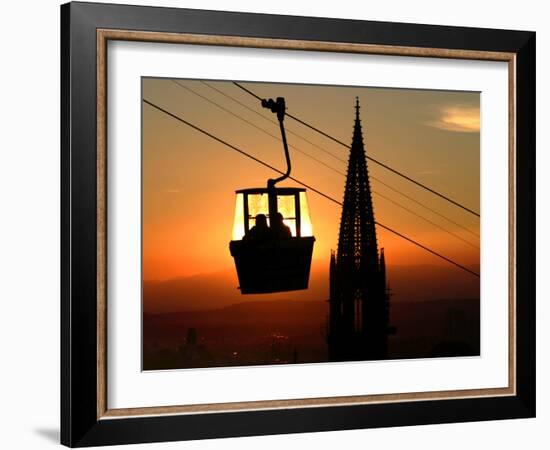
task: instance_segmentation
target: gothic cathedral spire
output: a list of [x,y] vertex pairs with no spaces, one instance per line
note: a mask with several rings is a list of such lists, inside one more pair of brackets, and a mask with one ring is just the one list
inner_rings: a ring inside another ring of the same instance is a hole
[[337,254],[331,256],[330,273],[330,309],[328,339],[330,360],[382,359],[387,357],[388,314],[389,300],[386,290],[385,258],[382,250],[379,255],[376,232],[376,225],[361,123],[359,99],[356,97],[354,129],[348,163],[348,167],[340,225]]

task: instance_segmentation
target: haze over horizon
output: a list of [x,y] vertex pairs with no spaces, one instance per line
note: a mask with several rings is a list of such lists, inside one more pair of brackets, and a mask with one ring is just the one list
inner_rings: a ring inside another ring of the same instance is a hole
[[[163,313],[202,310],[214,309],[244,302],[265,302],[281,300],[308,301],[326,301],[329,295],[328,266],[314,260],[308,290],[256,295],[241,295],[237,288],[238,281],[233,268],[228,268],[214,272],[174,278],[166,280],[143,280],[143,309],[145,313]],[[479,298],[479,282],[469,274],[462,272],[457,268],[440,265],[418,265],[414,266],[392,265],[387,267],[392,293],[392,303],[416,301],[426,301],[449,298]]]

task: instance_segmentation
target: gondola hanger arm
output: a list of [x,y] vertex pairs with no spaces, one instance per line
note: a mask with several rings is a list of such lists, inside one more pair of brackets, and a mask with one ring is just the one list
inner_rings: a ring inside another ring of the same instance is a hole
[[291,172],[291,161],[288,147],[284,125],[284,120],[286,108],[284,97],[277,97],[277,100],[269,99],[262,99],[261,102],[262,107],[270,110],[274,113],[276,113],[279,123],[285,154],[287,169],[283,175],[277,178],[268,180],[267,188],[274,188],[275,184],[288,178]]

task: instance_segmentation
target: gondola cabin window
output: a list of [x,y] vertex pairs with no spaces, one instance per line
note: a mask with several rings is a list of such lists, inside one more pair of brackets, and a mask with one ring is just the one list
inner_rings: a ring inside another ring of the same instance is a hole
[[[313,229],[305,190],[298,188],[277,188],[277,210],[283,217],[283,223],[290,228],[292,237],[309,237],[313,236]],[[269,205],[267,189],[258,188],[236,191],[235,211],[233,227],[232,240],[241,240],[249,230],[253,228],[255,224],[256,216],[262,214],[266,216],[268,226],[271,226],[269,210]]]

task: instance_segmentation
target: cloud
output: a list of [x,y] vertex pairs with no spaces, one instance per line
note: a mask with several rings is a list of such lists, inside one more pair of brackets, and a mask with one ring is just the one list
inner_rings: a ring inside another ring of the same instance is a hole
[[449,131],[471,133],[478,133],[480,130],[480,112],[479,107],[463,106],[447,106],[439,109],[437,119],[432,121],[426,122],[426,125],[443,130]]

